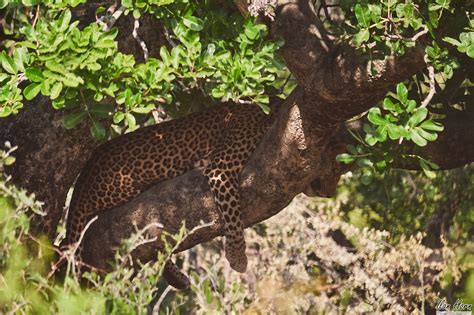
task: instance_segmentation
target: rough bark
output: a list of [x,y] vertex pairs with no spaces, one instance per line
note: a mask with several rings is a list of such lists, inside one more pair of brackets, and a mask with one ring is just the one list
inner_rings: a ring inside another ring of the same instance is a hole
[[[340,175],[354,166],[339,165],[334,159],[352,139],[347,136],[345,121],[374,105],[394,84],[423,70],[425,66],[420,48],[415,47],[402,57],[373,61],[370,67],[378,69],[376,76],[369,71],[368,62],[348,47],[337,43],[325,31],[309,1],[278,1],[275,18],[270,24],[272,36],[286,39],[281,53],[288,67],[298,80],[299,86],[283,103],[277,119],[250,159],[241,177],[241,192],[244,223],[247,227],[273,216],[288,204],[295,195],[311,187],[314,193],[321,196],[329,196],[333,193]],[[36,230],[52,235],[61,214],[66,194],[84,163],[98,144],[90,139],[87,124],[67,132],[61,125],[62,112],[54,111],[45,99],[28,106],[18,115],[2,122],[0,126],[0,140],[9,140],[18,147],[17,162],[10,171],[18,185],[36,193],[38,199],[45,202],[46,217],[37,219],[33,222]],[[203,176],[196,170],[172,180],[161,182],[125,205],[101,215],[85,234],[84,243],[86,261],[102,269],[107,269],[107,260],[112,257],[112,249],[123,238],[151,223],[162,223],[166,231],[175,232],[185,222],[188,230],[205,222],[217,221],[218,217],[209,188]],[[457,167],[472,161],[474,154],[472,116],[458,117],[449,112],[445,133],[441,134],[439,141],[422,149],[444,168]],[[151,19],[144,19],[142,38],[149,46],[151,56],[157,55],[158,47],[164,44],[158,23]],[[222,226],[202,228],[186,239],[179,250],[183,250],[222,234]],[[121,18],[117,24],[120,30],[120,47],[130,49],[138,58],[142,53],[127,30],[130,25],[131,16]],[[154,258],[161,244],[157,242],[141,246],[135,253],[135,257],[145,261]],[[76,14],[86,21],[94,17],[95,6],[91,4]],[[151,236],[160,236],[161,229],[149,229]],[[414,169],[415,165],[399,165]],[[356,123],[347,128],[358,128]]]
[[91,139],[88,127],[85,123],[72,130],[66,130],[61,123],[64,113],[53,109],[50,102],[42,97],[38,102],[26,104],[25,108],[21,110],[19,114],[2,120],[0,126],[0,142],[2,146],[6,140],[19,148],[14,152],[17,162],[7,168],[7,172],[12,176],[13,183],[35,194],[37,200],[44,202],[43,210],[48,214],[43,217],[35,216],[32,221],[32,232],[36,234],[43,233],[52,238],[55,234],[57,225],[61,217],[67,194],[77,175],[97,144]]

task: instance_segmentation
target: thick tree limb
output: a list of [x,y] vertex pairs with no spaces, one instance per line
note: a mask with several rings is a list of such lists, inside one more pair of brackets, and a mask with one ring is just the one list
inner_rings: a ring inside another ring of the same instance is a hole
[[66,130],[62,124],[63,113],[53,109],[49,101],[42,97],[34,104],[29,104],[17,115],[2,120],[0,126],[0,146],[7,140],[19,148],[14,152],[17,162],[7,168],[7,172],[12,176],[13,183],[25,189],[30,192],[34,192],[37,199],[45,203],[44,210],[48,215],[44,217],[35,217],[32,221],[32,230],[34,234],[44,233],[51,238],[55,235],[57,225],[61,217],[67,194],[77,175],[97,144],[91,138],[88,127],[85,123],[72,130]]
[[337,43],[335,38],[328,35],[312,5],[312,1],[292,0],[278,1],[276,20],[271,26],[273,36],[283,38],[285,43],[280,52],[284,59],[287,66],[303,88],[314,98],[316,106],[320,107],[319,115],[324,116],[326,120],[339,122],[344,121],[368,109],[383,97],[392,85],[422,70],[425,66],[422,49],[416,47],[409,50],[402,57],[388,57],[383,60],[370,60],[357,54],[354,49],[344,44]]

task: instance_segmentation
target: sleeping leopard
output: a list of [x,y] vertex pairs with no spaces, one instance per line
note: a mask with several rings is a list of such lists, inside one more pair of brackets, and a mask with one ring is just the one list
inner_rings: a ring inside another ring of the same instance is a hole
[[[67,235],[63,245],[76,244],[80,239],[81,233],[89,221],[96,215],[124,204],[157,182],[176,177],[188,171],[205,165],[202,172],[207,179],[221,218],[224,222],[225,254],[232,268],[239,272],[245,272],[247,267],[246,249],[239,200],[239,176],[243,169],[247,160],[275,118],[274,113],[267,115],[257,106],[227,103],[207,111],[193,114],[177,119],[142,128],[115,138],[98,147],[83,169],[76,182],[69,209],[66,227]],[[189,285],[188,280],[170,260],[165,265],[164,275],[169,284],[181,289]],[[80,258],[80,245],[77,254]]]

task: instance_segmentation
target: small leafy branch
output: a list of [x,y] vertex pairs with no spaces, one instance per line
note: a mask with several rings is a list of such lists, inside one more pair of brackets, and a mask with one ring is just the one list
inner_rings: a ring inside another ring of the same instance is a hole
[[[459,39],[455,39],[451,37],[447,37],[443,38],[444,41],[451,44],[455,46],[459,52],[464,53],[470,58],[474,58],[474,20],[470,19],[469,26],[465,28],[465,32],[459,33]],[[474,15],[472,12],[471,11],[471,15]]]
[[411,142],[420,147],[426,146],[429,141],[436,141],[438,133],[444,129],[442,125],[430,118],[426,106],[418,106],[416,101],[408,98],[408,89],[404,83],[399,83],[396,88],[396,94],[390,93],[383,101],[382,109],[377,107],[370,109],[367,116],[367,122],[362,126],[366,136],[354,135],[359,144],[347,146],[348,152],[338,156],[336,160],[348,164],[354,162],[363,169],[362,181],[368,184],[374,172],[381,172],[387,170],[395,159],[417,159],[421,167],[428,176],[435,176],[431,169],[439,169],[436,164],[418,155],[405,153],[400,145],[405,141]]
[[[454,45],[459,52],[474,59],[474,36],[471,10],[456,10],[450,0],[422,1],[409,0],[409,1],[388,0],[386,1],[341,1],[338,7],[345,12],[354,12],[339,24],[331,22],[329,27],[344,40],[366,54],[371,60],[383,58],[388,55],[403,55],[408,47],[424,46],[425,58],[429,75],[420,82],[418,77],[408,86],[401,82],[396,88],[396,94],[388,93],[382,103],[368,111],[367,121],[363,126],[363,135],[355,134],[358,144],[347,146],[348,153],[340,154],[337,160],[344,163],[356,163],[362,170],[362,182],[369,183],[374,173],[389,169],[395,159],[416,160],[427,176],[434,177],[433,171],[439,167],[427,158],[405,151],[407,146],[399,146],[404,142],[411,142],[417,146],[423,147],[436,140],[443,127],[439,122],[435,122],[429,112],[429,105],[434,99],[437,90],[443,92],[449,84],[445,83],[454,76],[455,70],[461,68],[460,60],[464,56],[454,53],[446,43]],[[436,31],[446,16],[454,17],[459,25],[467,25],[457,39],[450,37],[439,38]],[[459,84],[455,91],[461,94],[472,94],[468,90],[473,86],[468,77],[463,80],[458,77]],[[447,102],[438,100],[433,102],[432,107],[453,106],[450,95]],[[418,98],[409,99],[409,94],[413,96],[418,94]],[[422,100],[423,93],[427,96]]]

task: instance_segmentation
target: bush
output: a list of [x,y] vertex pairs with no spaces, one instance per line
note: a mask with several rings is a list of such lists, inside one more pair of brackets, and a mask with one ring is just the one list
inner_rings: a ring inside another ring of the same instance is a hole
[[[41,213],[41,203],[34,200],[34,196],[8,183],[2,167],[15,161],[10,156],[11,151],[1,153],[0,204],[0,284],[0,310],[5,313],[116,314],[144,314],[155,307],[163,314],[198,313],[265,313],[269,312],[290,314],[313,312],[332,313],[339,312],[356,313],[384,311],[390,313],[420,312],[433,307],[440,297],[453,294],[468,303],[473,284],[471,241],[467,238],[472,227],[472,188],[469,184],[473,167],[460,171],[445,172],[444,181],[440,180],[426,186],[426,178],[404,172],[385,179],[389,181],[410,177],[426,198],[408,206],[401,197],[407,194],[405,181],[393,186],[390,197],[401,194],[392,200],[392,211],[403,210],[403,215],[391,219],[390,233],[376,218],[386,212],[385,197],[370,190],[360,190],[358,176],[346,176],[335,200],[309,199],[301,195],[284,211],[266,222],[256,226],[247,232],[249,247],[249,268],[247,273],[242,275],[232,272],[225,261],[221,246],[216,241],[201,245],[179,255],[184,262],[183,267],[191,276],[191,290],[176,293],[160,279],[163,263],[173,248],[158,255],[156,262],[133,267],[127,264],[129,252],[145,237],[142,230],[125,243],[117,257],[115,270],[103,277],[89,271],[80,277],[71,269],[60,282],[50,268],[55,261],[55,253],[67,257],[44,239],[38,239],[29,234],[29,218],[33,212]],[[426,222],[407,226],[403,216],[419,218],[418,207],[425,209],[444,207],[443,203],[437,194],[444,186],[464,191],[470,199],[462,201],[452,221],[453,226],[439,248],[431,248],[424,244],[426,235],[422,228]],[[176,237],[177,242],[185,235],[184,228]],[[88,285],[81,285],[86,278]]]

